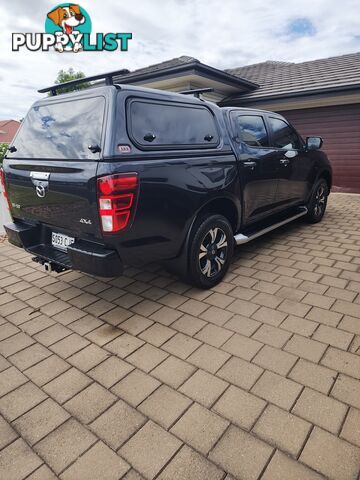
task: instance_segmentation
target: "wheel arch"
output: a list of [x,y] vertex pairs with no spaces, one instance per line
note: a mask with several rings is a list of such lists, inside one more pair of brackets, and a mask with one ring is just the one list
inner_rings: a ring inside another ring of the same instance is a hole
[[188,228],[184,241],[177,257],[164,262],[171,271],[175,272],[182,277],[186,275],[188,268],[188,247],[194,230],[194,226],[199,218],[206,214],[220,214],[224,216],[228,219],[233,229],[234,235],[240,226],[241,218],[241,208],[240,203],[231,198],[222,196],[211,199],[199,208],[193,218]]
[[240,225],[241,220],[241,216],[240,203],[237,204],[232,198],[226,197],[217,197],[210,200],[201,207],[197,212],[194,218],[193,226],[196,221],[200,217],[205,214],[220,214],[224,216],[230,223],[235,234],[238,229]]
[[323,178],[326,182],[328,186],[329,194],[332,186],[332,177],[331,173],[327,170],[322,170],[319,174],[317,178],[317,181]]

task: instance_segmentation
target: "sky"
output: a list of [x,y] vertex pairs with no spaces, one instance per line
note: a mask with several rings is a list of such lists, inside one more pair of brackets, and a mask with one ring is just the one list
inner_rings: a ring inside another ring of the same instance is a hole
[[23,49],[17,52],[12,52],[11,35],[16,32],[44,32],[44,25],[47,13],[59,4],[50,0],[11,0],[0,4],[0,15],[2,26],[0,32],[0,119],[19,119],[23,117],[33,102],[42,97],[36,92],[40,88],[53,84],[59,70],[72,67],[89,75],[125,68],[132,70],[183,55],[192,56],[207,64],[221,69],[241,66],[269,60],[299,62],[360,51],[360,17],[358,0],[246,0],[133,0],[129,1],[109,0],[81,0],[80,6],[86,9],[92,20],[92,32],[132,32],[134,38],[129,41],[129,52],[103,52],[59,53],[52,50],[48,52],[33,52]]

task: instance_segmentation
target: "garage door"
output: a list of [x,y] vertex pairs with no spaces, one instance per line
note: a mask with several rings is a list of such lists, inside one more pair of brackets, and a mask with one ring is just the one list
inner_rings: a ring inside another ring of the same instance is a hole
[[333,167],[334,176],[333,181],[334,191],[338,191],[360,193],[360,104],[349,105],[286,111],[278,112],[287,118],[297,129],[303,137],[314,135],[318,135],[322,137],[324,141],[323,149],[328,155]]

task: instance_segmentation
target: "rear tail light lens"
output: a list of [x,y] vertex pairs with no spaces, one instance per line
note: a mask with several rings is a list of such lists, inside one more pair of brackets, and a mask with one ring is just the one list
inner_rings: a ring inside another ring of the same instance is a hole
[[3,167],[0,167],[0,183],[4,191],[5,191],[5,176]]
[[8,196],[6,191],[5,174],[3,167],[0,167],[0,183],[2,187],[4,197],[7,202],[8,207],[10,208],[10,206]]
[[127,212],[108,215],[101,215],[102,227],[102,231],[109,233],[116,232],[125,228],[128,224],[130,215],[130,211]]
[[137,189],[138,179],[137,174],[117,174],[113,175],[98,178],[98,184],[99,192],[104,195],[117,194],[115,193],[119,192]]
[[119,231],[127,227],[132,216],[138,187],[138,176],[135,172],[128,174],[117,174],[98,178],[97,184],[98,188],[98,202],[100,219],[103,232],[110,233]]
[[99,201],[99,206],[100,210],[112,210],[112,203],[111,199],[107,198],[101,198],[100,196]]

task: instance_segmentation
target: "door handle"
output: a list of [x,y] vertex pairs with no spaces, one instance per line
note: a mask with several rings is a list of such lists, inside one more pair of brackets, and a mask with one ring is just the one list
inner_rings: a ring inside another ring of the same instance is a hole
[[281,160],[280,158],[280,164],[284,166],[287,166],[290,162],[290,160],[286,158],[282,158]]
[[30,177],[35,180],[41,180],[45,181],[49,179],[50,173],[51,172],[43,172],[35,171],[31,171],[30,173]]
[[252,168],[252,169],[256,167],[257,165],[258,164],[254,161],[246,161],[242,162],[242,163],[245,168]]

